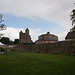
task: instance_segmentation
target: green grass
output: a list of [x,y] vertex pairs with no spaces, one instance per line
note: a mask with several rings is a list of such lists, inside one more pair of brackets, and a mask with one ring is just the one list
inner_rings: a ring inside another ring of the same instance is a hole
[[44,54],[36,53],[26,53],[14,51],[15,52],[8,52],[4,54],[0,54],[0,75],[75,75],[75,56],[61,55]]

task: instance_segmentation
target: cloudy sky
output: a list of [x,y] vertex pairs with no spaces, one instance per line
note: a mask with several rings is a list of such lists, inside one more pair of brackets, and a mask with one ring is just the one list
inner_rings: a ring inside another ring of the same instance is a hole
[[23,33],[27,27],[28,28],[30,29],[30,34],[32,38],[33,41],[37,40],[39,35],[43,34],[47,32],[51,32],[49,33],[54,34],[58,36],[59,40],[64,40],[67,33],[68,33],[72,26],[71,27],[70,15],[73,8],[75,8],[74,1],[75,3],[75,0],[0,0],[0,13],[4,14],[3,15],[3,19],[5,20],[4,23],[7,27],[7,29],[3,31],[0,32],[4,33],[4,36],[6,36],[10,38],[12,40],[17,39],[15,38],[19,38],[19,33],[22,29]]

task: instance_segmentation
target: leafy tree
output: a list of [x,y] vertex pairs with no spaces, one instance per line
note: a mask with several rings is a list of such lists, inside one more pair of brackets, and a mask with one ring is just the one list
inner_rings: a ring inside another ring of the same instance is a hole
[[0,41],[4,44],[10,44],[10,39],[7,37],[2,37]]
[[75,23],[75,9],[73,9],[71,13],[73,14],[70,15],[71,17],[70,21],[71,19],[72,21],[72,27]]
[[[70,21],[71,20],[72,20],[72,24],[73,28],[69,31],[74,32],[75,32],[75,9],[73,9],[71,13],[73,14],[70,15],[71,17]],[[72,47],[74,47],[75,45],[75,37],[72,41]],[[74,4],[75,4],[75,3],[74,2]]]
[[75,26],[71,29],[70,30],[71,32],[75,32]]
[[[69,31],[74,32],[75,32],[75,9],[73,9],[70,16],[71,16],[71,19],[69,20],[72,20],[72,24],[73,28]],[[75,3],[74,2],[74,4],[75,4]]]
[[[3,16],[3,14],[0,14],[0,31],[7,29],[5,28],[7,27],[3,24],[1,23],[5,20],[2,20]],[[2,35],[4,35],[0,33],[0,39]]]
[[11,39],[10,42],[11,45],[14,44],[14,43]]
[[19,39],[15,39],[14,42],[14,44],[18,44],[19,43]]

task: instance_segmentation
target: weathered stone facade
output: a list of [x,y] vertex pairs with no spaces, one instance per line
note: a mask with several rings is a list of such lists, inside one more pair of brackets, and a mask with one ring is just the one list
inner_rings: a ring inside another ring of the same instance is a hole
[[58,42],[58,37],[54,35],[49,33],[48,31],[47,34],[44,34],[39,36],[37,41],[34,43],[39,44],[43,44],[50,43],[54,43]]
[[56,43],[42,44],[37,44],[27,45],[19,44],[17,48],[18,52],[19,51],[25,52],[30,53],[28,52],[33,53],[44,53],[57,54],[64,54],[71,55],[75,55],[75,46],[72,47],[72,42],[70,41],[63,41]]
[[21,30],[20,32],[19,35],[19,43],[33,43],[29,34],[29,30],[28,27],[25,31],[25,32],[24,34]]
[[69,39],[69,41],[58,41],[58,37],[54,35],[49,33],[48,31],[47,34],[44,34],[38,37],[38,40],[34,43],[33,44],[29,34],[29,29],[27,28],[25,32],[27,33],[23,33],[21,30],[20,35],[20,41],[19,39],[20,42],[17,47],[17,51],[21,51],[25,52],[29,53],[27,52],[34,53],[45,53],[58,54],[64,54],[71,55],[75,55],[75,46],[72,45],[75,44],[71,41],[70,40],[72,40],[74,38],[75,34],[75,33],[69,33],[69,35],[67,35],[65,39],[68,40]]

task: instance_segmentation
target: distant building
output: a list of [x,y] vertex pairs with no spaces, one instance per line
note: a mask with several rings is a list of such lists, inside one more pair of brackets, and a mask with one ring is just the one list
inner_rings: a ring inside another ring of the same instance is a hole
[[69,41],[75,39],[75,32],[68,32],[68,33],[65,38],[66,41]]
[[55,43],[58,42],[58,37],[54,35],[49,33],[48,31],[47,34],[44,34],[39,36],[37,41],[34,43],[39,44],[51,43]]
[[25,33],[24,33],[21,31],[20,30],[19,37],[19,42],[22,43],[33,43],[29,34],[29,30],[28,27],[25,31]]

